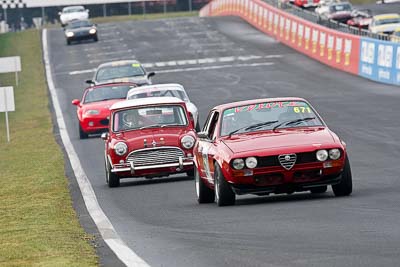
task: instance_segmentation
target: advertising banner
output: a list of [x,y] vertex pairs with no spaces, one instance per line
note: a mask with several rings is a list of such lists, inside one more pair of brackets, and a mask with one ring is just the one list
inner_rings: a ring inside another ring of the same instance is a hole
[[360,61],[359,71],[359,75],[376,81],[392,84],[400,85],[400,43],[395,43],[368,38],[361,38]]

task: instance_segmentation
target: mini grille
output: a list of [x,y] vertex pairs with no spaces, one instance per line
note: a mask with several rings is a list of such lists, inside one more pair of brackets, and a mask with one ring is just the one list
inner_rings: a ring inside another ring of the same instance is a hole
[[162,164],[175,163],[179,162],[179,157],[184,157],[183,151],[178,148],[170,147],[168,148],[160,148],[148,149],[138,150],[133,152],[128,155],[127,160],[129,162],[133,162],[134,166],[140,166],[157,165]]
[[279,161],[283,168],[284,168],[287,170],[293,169],[292,168],[296,162],[297,157],[296,154],[283,154],[278,156]]

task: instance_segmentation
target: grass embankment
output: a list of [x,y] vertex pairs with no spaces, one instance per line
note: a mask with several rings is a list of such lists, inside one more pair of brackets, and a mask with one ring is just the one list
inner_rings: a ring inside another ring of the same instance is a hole
[[1,86],[14,86],[16,111],[9,113],[11,143],[7,143],[6,136],[4,113],[0,113],[0,229],[0,265],[13,266],[98,266],[98,260],[94,249],[90,244],[92,237],[86,234],[80,226],[76,216],[68,189],[68,181],[64,173],[64,162],[63,155],[53,136],[48,97],[43,68],[40,35],[39,31],[30,30],[25,32],[4,34],[0,36],[0,57],[21,55],[22,63],[22,71],[20,75],[20,85],[16,88],[14,74],[0,74]]

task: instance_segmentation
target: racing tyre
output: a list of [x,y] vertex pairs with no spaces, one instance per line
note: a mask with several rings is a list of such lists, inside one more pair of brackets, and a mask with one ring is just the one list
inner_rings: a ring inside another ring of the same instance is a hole
[[347,196],[351,194],[352,192],[352,178],[351,169],[348,157],[346,157],[345,164],[340,183],[336,184],[337,185],[332,185],[332,189],[336,197],[337,196]]
[[69,40],[65,41],[67,42],[67,45],[71,45],[71,41]]
[[189,178],[193,178],[194,176],[194,169],[192,170],[186,172],[186,173]]
[[235,203],[235,194],[232,190],[230,186],[226,181],[224,177],[221,169],[219,165],[217,163],[215,164],[214,173],[215,197],[215,202],[216,202],[218,206],[227,206],[234,205]]
[[215,198],[214,191],[209,188],[205,185],[203,180],[201,179],[197,169],[196,166],[194,170],[195,184],[196,188],[197,200],[199,204],[206,203],[210,203],[214,202]]
[[80,139],[86,139],[88,138],[88,134],[87,133],[83,131],[82,127],[79,125],[79,135]]
[[96,35],[93,39],[94,42],[97,42],[98,41],[98,37]]
[[326,192],[327,190],[327,186],[319,186],[321,187],[317,187],[313,188],[310,190],[312,194],[321,194]]
[[110,188],[115,187],[119,187],[120,185],[120,179],[116,174],[111,172],[111,167],[107,159],[105,159],[106,173],[106,181],[108,185]]

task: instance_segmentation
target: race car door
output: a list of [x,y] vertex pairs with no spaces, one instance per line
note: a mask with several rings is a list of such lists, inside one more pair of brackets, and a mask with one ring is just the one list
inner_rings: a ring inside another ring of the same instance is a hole
[[213,178],[214,174],[214,165],[213,161],[216,150],[216,146],[215,142],[216,136],[216,131],[215,131],[219,116],[219,113],[216,111],[211,111],[208,117],[205,125],[202,132],[207,133],[207,138],[203,138],[199,140],[198,149],[199,164],[201,171],[200,175],[207,179],[208,183],[214,184]]

